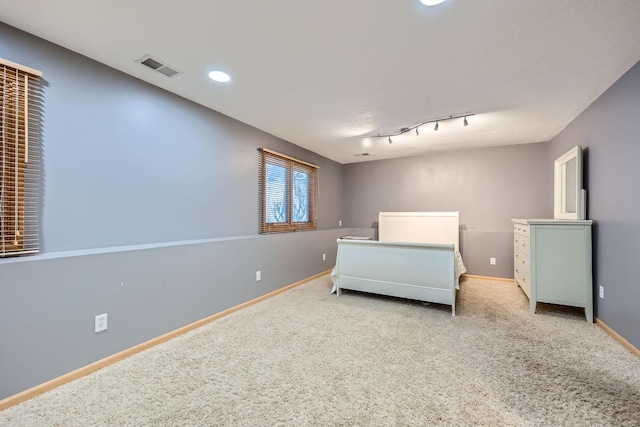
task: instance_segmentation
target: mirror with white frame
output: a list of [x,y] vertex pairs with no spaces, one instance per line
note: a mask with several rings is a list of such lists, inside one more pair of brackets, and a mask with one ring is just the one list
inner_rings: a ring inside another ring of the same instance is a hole
[[585,219],[585,192],[582,188],[582,150],[580,146],[576,146],[555,161],[554,166],[554,219]]

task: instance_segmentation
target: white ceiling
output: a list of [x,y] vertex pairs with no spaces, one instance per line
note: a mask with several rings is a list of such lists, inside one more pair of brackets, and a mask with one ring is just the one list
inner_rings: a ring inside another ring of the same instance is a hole
[[[430,151],[539,142],[551,139],[640,59],[640,0],[451,0],[434,7],[425,7],[417,0],[225,0],[183,0],[179,1],[139,0],[0,0],[0,20],[308,149],[342,163],[405,156]],[[439,132],[432,131],[432,125],[394,139],[392,146],[383,138],[368,140],[362,136],[380,133],[392,133],[423,121],[467,113],[476,113],[463,128],[461,119],[441,123]],[[148,53],[185,73],[171,80],[133,61]],[[208,80],[207,72],[219,68],[231,74],[233,81],[225,86]],[[356,157],[366,151],[369,157]]]

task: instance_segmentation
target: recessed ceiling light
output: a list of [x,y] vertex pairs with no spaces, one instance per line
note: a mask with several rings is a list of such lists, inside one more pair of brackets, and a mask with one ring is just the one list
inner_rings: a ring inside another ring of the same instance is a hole
[[227,73],[220,71],[210,71],[208,75],[211,79],[217,82],[224,83],[228,82],[232,79],[231,78]]
[[422,4],[429,6],[434,6],[439,4],[445,1],[446,0],[420,0]]

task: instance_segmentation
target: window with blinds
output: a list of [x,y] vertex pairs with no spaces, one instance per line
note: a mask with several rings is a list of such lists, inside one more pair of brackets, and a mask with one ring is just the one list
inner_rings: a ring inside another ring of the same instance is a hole
[[260,152],[260,173],[261,233],[269,233],[313,229],[317,229],[317,217],[316,213],[318,180],[318,166],[295,159],[285,155],[262,148]]
[[18,255],[38,252],[38,227],[37,208],[40,170],[40,147],[38,142],[39,136],[41,105],[42,101],[40,80],[41,72],[0,58],[0,243],[0,257]]

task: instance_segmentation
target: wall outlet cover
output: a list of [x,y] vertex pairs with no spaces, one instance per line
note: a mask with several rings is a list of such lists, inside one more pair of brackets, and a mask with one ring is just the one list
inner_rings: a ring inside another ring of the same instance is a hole
[[108,326],[107,321],[107,313],[106,313],[95,316],[95,332],[100,332],[106,330],[107,330]]

